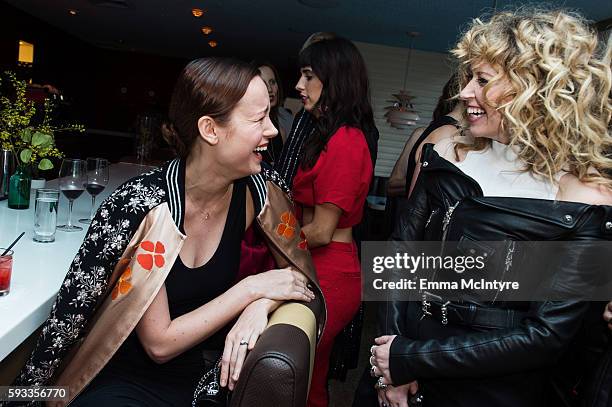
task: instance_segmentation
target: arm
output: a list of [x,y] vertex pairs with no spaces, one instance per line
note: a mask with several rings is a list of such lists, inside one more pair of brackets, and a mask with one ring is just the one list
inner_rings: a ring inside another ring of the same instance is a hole
[[571,341],[580,327],[580,323],[588,307],[588,303],[580,302],[549,302],[533,303],[530,314],[518,328],[499,330],[451,337],[440,340],[414,341],[398,335],[390,344],[390,354],[389,363],[391,380],[396,384],[408,383],[418,378],[451,378],[488,377],[514,373],[538,368],[553,363],[558,357],[560,353]]
[[[389,243],[389,249],[393,252],[404,252],[406,249],[402,242],[418,241],[422,240],[425,229],[425,225],[430,214],[430,210],[426,187],[426,180],[420,176],[413,192],[408,199],[399,199],[398,206],[397,218]],[[378,310],[378,315],[379,333],[388,335],[395,334],[406,334],[406,329],[405,322],[407,317],[408,307],[409,303],[402,298],[395,298],[393,295],[397,293],[393,290],[389,290],[386,301],[381,303]],[[401,275],[394,278],[399,281]],[[391,269],[391,273],[395,272]]]
[[[300,273],[289,269],[274,270],[254,276],[249,276],[216,298],[193,311],[172,320],[169,311],[167,294],[164,284],[141,319],[136,329],[139,339],[150,358],[157,363],[165,363],[209,337],[235,318],[246,307],[254,301],[267,297],[278,300],[290,300],[309,301],[315,296],[307,287],[308,279]],[[276,303],[267,303],[270,308]]]
[[323,203],[325,204],[316,205],[314,209],[314,213],[312,221],[304,226],[302,229],[306,237],[309,247],[312,248],[326,245],[330,243],[343,210],[331,203]]
[[409,194],[411,194],[414,188],[420,172],[420,165],[418,165],[419,162],[420,164],[423,145],[428,143],[435,144],[441,141],[445,140],[449,140],[459,135],[459,130],[455,127],[451,125],[444,125],[431,132],[423,141],[417,148],[415,157],[417,164],[414,171],[411,181],[410,180]]
[[407,191],[406,187],[407,183],[406,177],[409,157],[417,141],[425,129],[425,127],[419,127],[413,131],[406,142],[402,151],[394,166],[394,167],[390,175],[387,187],[387,196],[390,197],[406,195]]

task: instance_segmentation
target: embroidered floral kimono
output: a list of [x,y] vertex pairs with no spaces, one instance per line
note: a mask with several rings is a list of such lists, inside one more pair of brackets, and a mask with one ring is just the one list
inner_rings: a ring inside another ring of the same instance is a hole
[[[162,167],[132,179],[121,186],[100,206],[84,241],[72,263],[33,352],[15,384],[20,386],[43,385],[69,386],[70,399],[50,404],[61,406],[74,399],[101,370],[133,330],[163,284],[180,251],[186,237],[179,230],[184,214],[185,160],[174,159]],[[321,333],[325,317],[325,308],[305,240],[293,215],[291,204],[285,193],[287,189],[271,169],[262,168],[262,173],[250,176],[248,184],[254,203],[259,227],[272,250],[279,267],[291,265],[309,277],[318,299],[304,306],[313,310]]]

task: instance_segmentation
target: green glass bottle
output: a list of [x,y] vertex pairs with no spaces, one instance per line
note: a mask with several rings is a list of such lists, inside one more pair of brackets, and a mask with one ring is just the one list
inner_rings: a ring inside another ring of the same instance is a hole
[[8,207],[14,209],[28,209],[30,201],[31,173],[29,167],[30,166],[20,165],[17,168],[15,173],[11,176],[9,181],[8,202]]

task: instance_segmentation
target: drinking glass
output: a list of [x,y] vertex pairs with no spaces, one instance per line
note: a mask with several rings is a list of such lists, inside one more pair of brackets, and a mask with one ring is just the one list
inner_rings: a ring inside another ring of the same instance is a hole
[[[12,271],[13,255],[13,251],[9,250],[4,256],[0,256],[0,296],[4,296],[8,294],[10,290],[10,284]],[[6,250],[0,247],[0,255]]]
[[80,159],[64,159],[62,162],[59,175],[60,176],[59,183],[60,189],[63,194],[69,201],[69,213],[67,225],[61,225],[57,227],[60,230],[70,232],[79,231],[83,229],[82,227],[73,225],[72,222],[72,216],[73,202],[84,192],[85,188],[84,186],[87,180],[86,169],[86,162]]
[[34,224],[34,233],[33,240],[37,242],[46,243],[55,241],[55,236],[56,228],[59,197],[60,191],[56,189],[36,189]]
[[109,161],[102,158],[87,158],[86,164],[87,168],[87,180],[84,185],[85,189],[91,196],[92,206],[89,218],[79,219],[79,223],[90,224],[93,219],[95,212],[95,202],[97,195],[103,191],[108,183],[109,177]]

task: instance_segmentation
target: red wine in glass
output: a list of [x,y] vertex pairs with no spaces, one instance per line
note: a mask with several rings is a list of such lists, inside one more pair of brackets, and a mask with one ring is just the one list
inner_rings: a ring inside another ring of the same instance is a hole
[[87,178],[83,186],[91,196],[92,200],[92,205],[89,218],[79,219],[79,223],[89,224],[91,223],[95,214],[95,202],[97,195],[101,193],[105,188],[109,179],[109,164],[108,160],[101,158],[87,158],[86,164],[87,168]]
[[62,193],[69,200],[69,212],[67,224],[58,226],[56,229],[69,232],[79,231],[84,228],[72,224],[72,210],[74,200],[81,196],[85,189],[83,186],[87,179],[86,170],[86,165],[85,161],[78,159],[64,159],[62,162],[59,175],[59,186]]
[[74,200],[78,198],[85,190],[83,189],[61,189],[61,191],[65,197],[69,200]]

